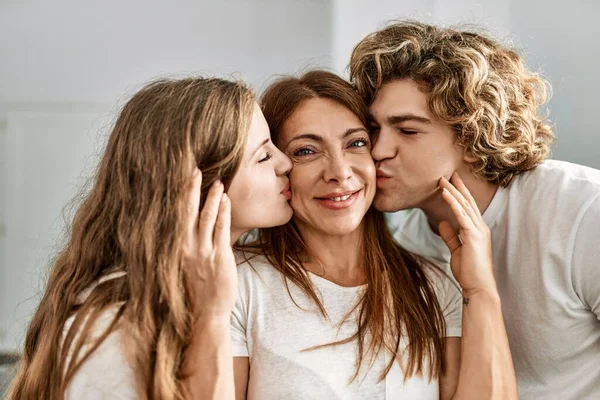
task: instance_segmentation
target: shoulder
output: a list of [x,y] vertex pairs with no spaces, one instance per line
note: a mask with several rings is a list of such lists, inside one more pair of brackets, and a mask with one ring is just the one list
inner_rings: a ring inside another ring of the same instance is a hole
[[600,194],[600,171],[595,169],[562,161],[549,160],[532,170],[517,176],[508,188],[509,196],[509,202],[513,204],[524,218],[532,218],[540,224],[550,223],[554,224],[564,222],[567,226],[582,213],[589,205],[591,200]]
[[[79,368],[69,383],[67,390],[67,398],[105,398],[103,396],[120,399],[132,399],[137,398],[136,390],[135,373],[126,356],[123,340],[124,334],[122,325],[118,323],[116,328],[105,338]],[[92,330],[81,351],[79,357],[83,355],[91,348],[110,325],[116,315],[116,308],[111,308],[100,315],[93,325]],[[75,318],[71,317],[65,325],[65,330],[69,328]],[[69,358],[73,355],[70,351]]]
[[[600,170],[595,169],[563,161],[548,160],[543,163],[534,169],[517,176],[514,181],[510,184],[509,188],[514,189],[519,189],[530,192],[532,194],[542,194],[553,193],[555,197],[569,198],[570,195],[574,195],[573,198],[580,198],[582,194],[595,194],[600,193]],[[579,190],[579,193],[572,193],[571,190]]]
[[448,263],[444,263],[434,260],[428,260],[428,262],[424,263],[422,267],[430,285],[431,285],[439,296],[445,296],[461,292],[460,286],[455,279],[451,271]]
[[282,285],[283,277],[279,270],[274,267],[272,263],[268,260],[266,256],[257,254],[246,254],[242,256],[238,253],[236,256],[238,260],[238,269],[237,267],[239,290],[241,295],[249,295],[249,293],[260,289],[277,287]]

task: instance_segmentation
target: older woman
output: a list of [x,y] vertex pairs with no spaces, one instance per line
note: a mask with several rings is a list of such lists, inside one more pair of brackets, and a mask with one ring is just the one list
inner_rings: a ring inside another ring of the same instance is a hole
[[[248,248],[247,261],[239,267],[239,297],[232,320],[236,399],[375,399],[408,398],[430,399],[516,397],[515,380],[500,308],[475,305],[464,316],[463,327],[470,343],[462,353],[463,362],[461,367],[461,312],[463,300],[460,292],[443,270],[410,254],[395,243],[386,226],[383,214],[370,207],[376,190],[375,166],[370,154],[371,138],[366,128],[367,112],[362,100],[349,84],[330,72],[313,71],[300,78],[284,78],[268,88],[262,100],[262,105],[274,142],[294,162],[290,177],[294,215],[292,221],[283,227],[261,230],[258,242]],[[454,175],[450,181],[440,176],[440,191],[452,208],[460,225],[460,238],[449,223],[442,224],[441,233],[453,254],[452,267],[459,284],[471,290],[493,293],[495,288],[491,259],[489,232],[460,179]],[[478,327],[491,322],[502,332],[494,339],[477,338]],[[505,359],[489,359],[486,345],[504,348]]]

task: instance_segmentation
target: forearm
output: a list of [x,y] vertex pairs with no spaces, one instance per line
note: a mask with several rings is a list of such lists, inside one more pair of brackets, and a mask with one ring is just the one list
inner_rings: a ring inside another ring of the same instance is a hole
[[459,400],[476,399],[518,399],[515,373],[502,313],[500,300],[497,291],[491,292],[464,293],[466,303],[463,307],[462,338],[461,343],[461,363],[457,389],[453,399]]
[[186,399],[205,399],[234,400],[235,397],[231,343],[230,319],[223,317],[200,318],[194,325],[191,342],[184,355],[184,362],[182,366],[182,374],[183,378],[182,385]]

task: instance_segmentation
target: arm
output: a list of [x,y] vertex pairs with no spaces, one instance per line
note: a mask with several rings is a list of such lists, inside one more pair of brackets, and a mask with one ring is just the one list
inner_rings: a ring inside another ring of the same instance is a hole
[[518,399],[514,368],[493,271],[491,243],[491,234],[482,217],[473,198],[458,175],[454,173],[451,183],[442,178],[440,185],[443,189],[443,198],[450,205],[459,225],[460,235],[446,220],[439,225],[440,234],[451,251],[451,268],[463,291],[464,302],[460,351],[460,364],[455,392],[450,398],[455,399]]
[[516,378],[507,336],[502,315],[499,296],[496,291],[482,291],[474,293],[463,292],[466,299],[470,302],[463,307],[463,321],[460,364],[457,387],[453,399],[517,399]]
[[182,383],[185,399],[234,399],[232,355],[230,331],[230,317],[222,317],[202,318],[196,321],[193,330],[192,340],[184,355],[184,362],[182,368],[183,378]]
[[461,351],[461,337],[451,337],[446,339],[446,368],[445,373],[441,376],[439,381],[440,393],[440,400],[451,400],[457,388],[459,374]]
[[216,182],[211,188],[202,211],[199,210],[202,178],[199,170],[195,169],[190,190],[187,234],[184,246],[184,270],[187,274],[193,322],[190,343],[183,356],[184,360],[180,372],[182,378],[180,382],[184,398],[189,399],[208,399],[231,400],[235,399],[234,388],[230,318],[237,299],[237,289],[238,285],[236,265],[230,242],[230,202],[220,182]]
[[249,378],[249,357],[234,357],[233,361],[234,367],[235,393],[235,400],[246,400],[247,394],[247,390]]

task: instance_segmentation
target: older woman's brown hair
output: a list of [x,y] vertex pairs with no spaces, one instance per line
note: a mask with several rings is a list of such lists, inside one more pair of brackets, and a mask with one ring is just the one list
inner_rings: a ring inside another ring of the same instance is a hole
[[[385,222],[384,214],[371,207],[364,218],[362,254],[368,286],[358,306],[358,329],[354,335],[340,342],[325,344],[332,345],[357,341],[359,358],[354,378],[358,376],[362,363],[376,356],[381,351],[389,351],[391,355],[390,361],[380,376],[382,380],[396,361],[404,368],[407,378],[414,374],[421,374],[427,370],[430,377],[443,373],[445,352],[444,339],[445,326],[442,313],[434,291],[422,267],[423,262],[396,244]],[[330,99],[348,108],[366,125],[367,119],[367,109],[359,94],[343,79],[332,73],[324,71],[311,71],[298,78],[292,77],[281,78],[267,88],[261,99],[261,106],[270,128],[273,141],[277,144],[284,123],[304,101],[316,98]],[[309,277],[302,264],[308,253],[297,226],[293,220],[285,226],[260,230],[257,245],[273,265],[284,275],[286,287],[290,281],[299,286],[319,307],[325,318],[326,312],[312,285]],[[400,346],[402,336],[408,339],[406,365],[401,361],[404,354]]]

